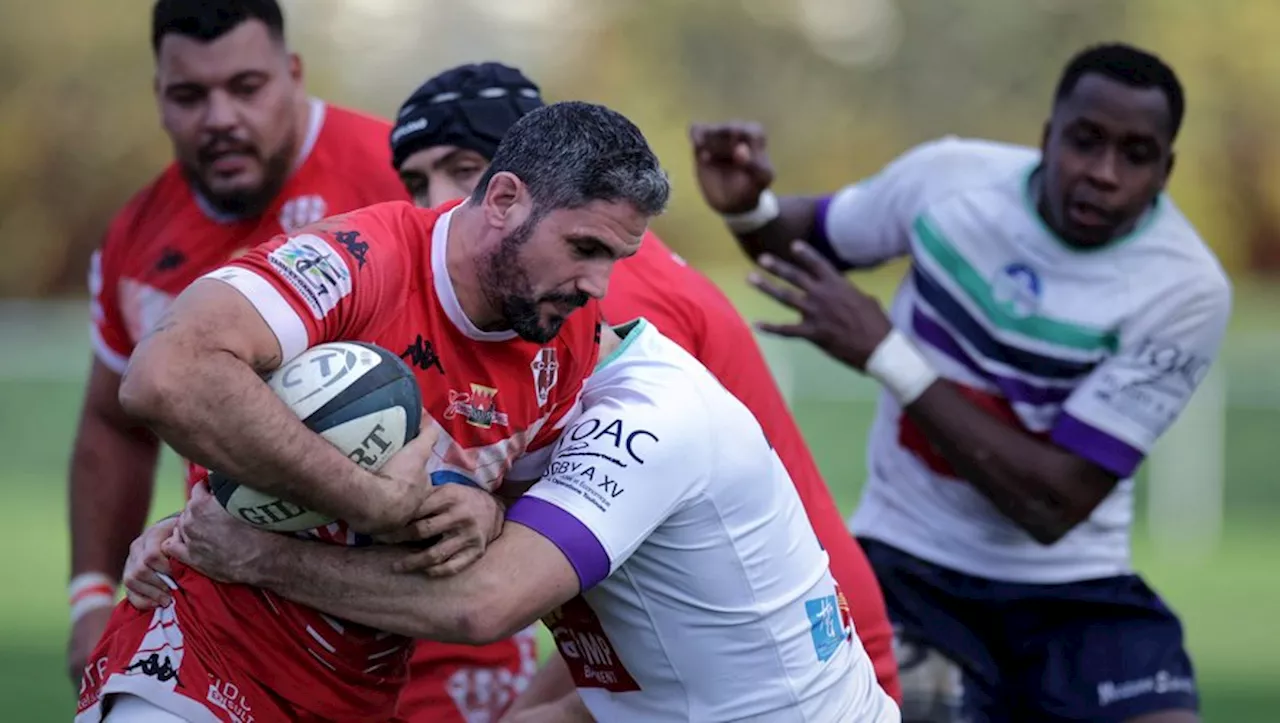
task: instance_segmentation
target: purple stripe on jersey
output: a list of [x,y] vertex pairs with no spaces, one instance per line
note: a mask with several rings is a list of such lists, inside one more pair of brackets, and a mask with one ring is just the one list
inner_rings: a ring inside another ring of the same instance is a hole
[[581,591],[587,591],[609,575],[611,567],[609,556],[592,531],[572,514],[551,503],[536,497],[524,496],[513,503],[507,512],[506,519],[527,526],[541,534],[556,545],[570,562],[579,578]]
[[1144,458],[1144,453],[1132,446],[1064,412],[1058,419],[1051,433],[1051,440],[1061,447],[1095,463],[1122,479],[1130,477]]
[[912,314],[912,327],[916,336],[998,388],[1004,397],[1011,402],[1019,402],[1034,405],[1060,404],[1074,391],[1068,387],[1050,387],[1035,385],[1019,379],[994,374],[984,369],[970,356],[949,331],[936,321],[925,314],[916,305]]
[[818,199],[815,211],[813,227],[807,240],[814,249],[831,262],[841,271],[847,271],[856,267],[844,260],[831,244],[827,231],[827,217],[833,196],[825,196]]

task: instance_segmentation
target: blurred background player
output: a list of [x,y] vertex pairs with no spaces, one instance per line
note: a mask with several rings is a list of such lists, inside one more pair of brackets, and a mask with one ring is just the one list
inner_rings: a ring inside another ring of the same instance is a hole
[[[747,324],[717,287],[672,252],[650,231],[636,255],[617,264],[602,307],[607,319],[616,324],[643,316],[702,362],[756,416],[788,470],[821,543],[830,556],[832,570],[848,601],[858,636],[871,657],[883,688],[896,698],[899,691],[889,626],[880,589],[857,543],[847,534],[836,506]],[[419,206],[432,206],[469,195],[487,167],[500,140],[521,115],[543,105],[538,86],[516,69],[497,62],[456,66],[428,80],[402,105],[391,139],[394,163],[406,188]],[[555,658],[519,707],[543,701],[556,691],[569,692],[572,688]],[[411,682],[405,699],[414,711],[417,686]],[[415,661],[415,674],[426,666]]]
[[[885,386],[870,439],[867,486],[852,522],[883,585],[891,617],[900,635],[906,721],[1097,721],[1105,723],[1190,723],[1197,720],[1198,695],[1179,619],[1129,567],[1134,471],[1189,401],[1217,354],[1231,310],[1231,285],[1214,255],[1163,191],[1174,162],[1173,145],[1185,113],[1182,88],[1173,71],[1156,57],[1127,45],[1101,45],[1079,52],[1063,69],[1039,150],[949,137],[911,149],[875,176],[824,198],[776,198],[767,190],[773,179],[760,128],[740,125],[697,126],[692,131],[700,184],[709,206],[723,214],[745,250],[792,286],[786,289],[757,276],[756,285],[803,316],[797,325],[763,325],[775,334],[806,339]],[[913,261],[888,314],[837,272],[904,256]]]
[[286,44],[281,9],[274,0],[160,0],[153,5],[151,39],[156,63],[155,92],[162,125],[174,145],[174,162],[128,202],[111,223],[91,266],[93,360],[72,458],[68,493],[72,544],[71,623],[67,670],[75,682],[107,623],[130,541],[142,528],[149,510],[159,450],[157,437],[122,413],[117,398],[120,376],[135,345],[161,317],[175,296],[194,279],[256,244],[329,215],[404,196],[393,174],[386,172],[388,123],[309,97],[304,87],[302,61]]
[[[584,380],[596,362],[600,340],[599,309],[614,263],[637,250],[650,218],[663,212],[670,185],[641,131],[623,116],[600,105],[561,102],[526,115],[509,131],[475,193],[466,201],[428,210],[399,201],[369,206],[278,237],[188,286],[133,356],[120,386],[121,405],[189,458],[236,479],[252,479],[254,488],[341,519],[307,535],[339,546],[367,545],[367,534],[394,532],[409,524],[434,532],[437,503],[451,491],[487,501],[491,526],[500,529],[502,513],[493,493],[516,497],[544,471],[563,428],[578,408]],[[394,719],[413,641],[331,617],[258,589],[219,583],[175,563],[171,604],[151,615],[121,602],[86,674],[77,720],[93,723],[121,697],[136,696],[170,713],[240,720],[200,684],[174,684],[172,680],[233,683],[239,691],[238,709],[261,721],[318,719],[378,723]],[[411,362],[437,442],[415,463],[368,472],[303,425],[259,379],[309,347],[338,340],[362,340],[388,349],[423,348]],[[448,719],[496,718],[501,699],[476,710],[454,708]],[[136,674],[140,659],[170,674]]]

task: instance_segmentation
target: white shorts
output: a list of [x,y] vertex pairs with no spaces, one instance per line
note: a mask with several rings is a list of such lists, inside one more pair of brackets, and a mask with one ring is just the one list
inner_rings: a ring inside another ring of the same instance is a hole
[[187,723],[183,718],[155,705],[143,698],[134,695],[124,694],[112,696],[110,712],[103,718],[103,723]]

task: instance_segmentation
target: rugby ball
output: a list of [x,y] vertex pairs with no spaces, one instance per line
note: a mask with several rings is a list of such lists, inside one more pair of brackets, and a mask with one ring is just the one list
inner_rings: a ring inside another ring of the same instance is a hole
[[[419,432],[422,409],[421,393],[412,371],[400,357],[376,345],[357,342],[337,342],[318,345],[290,360],[266,377],[266,383],[308,427],[338,448],[345,455],[367,469],[377,470]],[[279,532],[299,532],[331,524],[335,519],[261,492],[213,470],[209,475],[210,490],[223,507],[237,519],[263,529]]]

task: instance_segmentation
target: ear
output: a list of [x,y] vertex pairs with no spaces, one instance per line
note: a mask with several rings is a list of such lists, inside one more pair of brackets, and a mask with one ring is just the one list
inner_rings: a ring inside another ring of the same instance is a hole
[[165,116],[159,76],[158,72],[153,75],[153,95],[157,110],[157,114],[160,127],[165,129]]
[[296,53],[290,53],[288,57],[289,71],[290,77],[297,83],[301,85],[304,79],[304,71],[303,62],[300,56]]
[[503,171],[495,174],[489,179],[485,192],[482,206],[487,223],[492,227],[508,230],[518,227],[531,213],[531,199],[523,182],[514,173]]
[[1175,166],[1177,156],[1175,152],[1171,151],[1167,163],[1164,176],[1161,182],[1161,188],[1163,190],[1169,179]]

